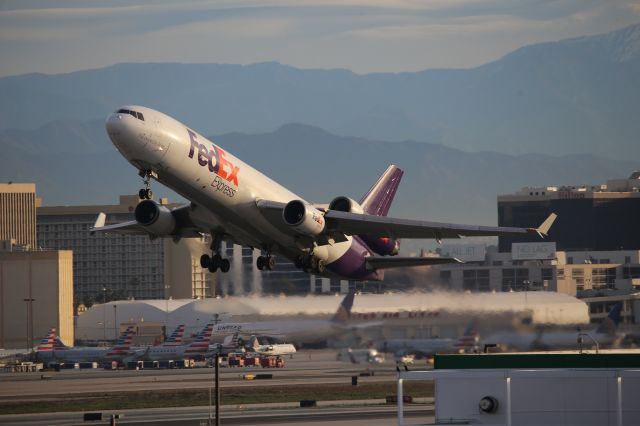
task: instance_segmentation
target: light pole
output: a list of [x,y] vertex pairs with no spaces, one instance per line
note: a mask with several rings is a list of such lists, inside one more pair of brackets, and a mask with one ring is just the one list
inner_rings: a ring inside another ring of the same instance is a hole
[[117,329],[117,305],[115,304],[113,305],[114,311],[114,340],[117,340],[118,336]]
[[106,291],[107,289],[105,288],[107,287],[103,288],[103,342],[107,341],[106,340]]
[[33,341],[32,322],[32,303],[36,300],[30,297],[28,298],[24,298],[23,301],[27,302],[27,309],[26,336],[27,351],[31,351],[33,348],[32,339]]
[[169,327],[168,323],[169,317],[169,306],[170,290],[171,286],[169,284],[165,284],[164,286],[165,294],[165,308],[166,306],[165,315],[165,337],[164,335],[165,341],[168,337]]

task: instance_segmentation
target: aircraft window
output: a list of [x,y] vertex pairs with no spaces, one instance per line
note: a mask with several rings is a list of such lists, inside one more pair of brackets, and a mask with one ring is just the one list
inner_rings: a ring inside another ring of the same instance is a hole
[[142,121],[144,121],[144,117],[142,113],[126,109],[119,109],[117,112],[117,113],[128,114]]

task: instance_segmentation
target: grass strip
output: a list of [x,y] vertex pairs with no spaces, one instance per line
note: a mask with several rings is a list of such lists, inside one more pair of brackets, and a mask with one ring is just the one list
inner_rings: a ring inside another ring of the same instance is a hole
[[[66,395],[54,400],[27,402],[28,401],[0,403],[0,414],[17,414],[80,411],[117,410],[147,408],[200,406],[209,404],[209,389],[182,389],[180,390],[167,390],[103,393],[95,393],[79,395]],[[368,383],[355,386],[344,384],[324,384],[264,387],[239,387],[221,388],[221,405],[241,405],[261,403],[294,402],[305,400],[327,401],[332,400],[379,399],[396,393],[396,382]],[[416,397],[433,397],[433,382],[409,381],[404,384],[404,394]]]

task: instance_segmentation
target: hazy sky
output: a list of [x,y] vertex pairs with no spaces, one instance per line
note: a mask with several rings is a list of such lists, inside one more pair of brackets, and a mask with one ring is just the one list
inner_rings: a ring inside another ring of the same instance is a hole
[[431,68],[473,67],[493,60],[523,45],[606,32],[640,22],[640,0],[370,0],[286,0],[170,1],[148,0],[117,1],[97,0],[0,0],[0,76],[33,72],[56,73],[104,66],[122,62],[249,63],[275,61],[303,68],[346,68],[359,73],[382,71],[412,71]]

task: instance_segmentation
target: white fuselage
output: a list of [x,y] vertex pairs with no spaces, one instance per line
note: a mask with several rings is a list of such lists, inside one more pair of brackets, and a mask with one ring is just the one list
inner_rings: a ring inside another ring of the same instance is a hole
[[[121,154],[138,169],[153,171],[156,179],[204,209],[194,209],[191,218],[200,228],[222,233],[233,238],[233,242],[246,246],[265,249],[282,254],[291,259],[302,252],[292,235],[284,232],[265,218],[255,204],[259,199],[285,203],[303,199],[274,181],[173,118],[154,110],[139,106],[126,107],[142,113],[145,121],[127,114],[113,113],[107,119],[106,126],[109,136]],[[328,264],[343,255],[350,246],[350,239],[319,250],[317,254]]]
[[261,355],[268,356],[279,356],[290,355],[296,353],[296,348],[291,344],[275,344],[271,345],[259,345],[251,349],[255,352]]
[[253,335],[271,337],[281,340],[286,340],[303,343],[315,343],[338,337],[347,330],[330,320],[298,319],[300,320],[276,320],[255,322],[239,323],[222,323],[214,326],[213,334],[214,336],[226,333],[238,332],[242,335]]

